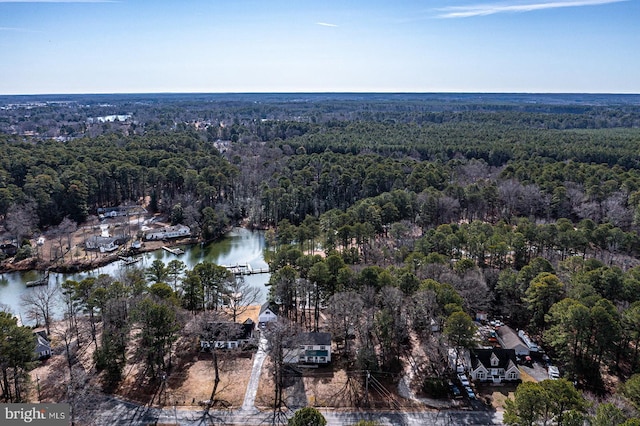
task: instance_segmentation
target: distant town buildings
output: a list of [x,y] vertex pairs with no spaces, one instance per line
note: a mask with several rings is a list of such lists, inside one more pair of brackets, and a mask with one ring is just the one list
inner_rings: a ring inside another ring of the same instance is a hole
[[130,114],[125,114],[123,115],[111,115],[87,118],[87,123],[91,124],[98,123],[110,123],[118,121],[119,122],[124,122],[130,120],[133,116]]

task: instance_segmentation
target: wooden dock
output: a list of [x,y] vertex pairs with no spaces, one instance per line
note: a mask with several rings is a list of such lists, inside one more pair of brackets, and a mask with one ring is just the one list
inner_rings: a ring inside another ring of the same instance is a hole
[[233,266],[225,265],[220,265],[227,269],[235,275],[248,275],[268,273],[270,272],[268,267],[266,268],[254,268],[248,263],[246,264],[237,264]]
[[43,277],[37,280],[29,281],[26,282],[26,287],[32,287],[39,286],[48,285],[49,281],[49,272],[47,271]]
[[185,251],[179,248],[170,248],[166,246],[163,246],[162,249],[165,250],[170,253],[176,255],[181,255],[185,253]]

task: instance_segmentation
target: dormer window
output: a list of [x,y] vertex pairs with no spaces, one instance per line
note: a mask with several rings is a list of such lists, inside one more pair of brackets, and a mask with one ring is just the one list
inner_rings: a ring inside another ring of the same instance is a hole
[[490,361],[492,367],[494,367],[498,366],[499,362],[499,360],[495,353],[492,353]]

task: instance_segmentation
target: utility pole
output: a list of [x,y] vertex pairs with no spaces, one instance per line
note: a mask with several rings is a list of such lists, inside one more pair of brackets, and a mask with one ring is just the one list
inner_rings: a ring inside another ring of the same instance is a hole
[[368,392],[370,375],[370,371],[366,369],[365,391],[365,403],[368,408],[369,404],[369,399]]
[[39,377],[40,376],[36,375],[37,388],[38,400],[39,404],[41,401],[40,387],[39,382]]

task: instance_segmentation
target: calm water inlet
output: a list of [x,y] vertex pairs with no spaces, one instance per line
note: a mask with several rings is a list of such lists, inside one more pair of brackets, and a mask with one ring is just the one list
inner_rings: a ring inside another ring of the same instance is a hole
[[[198,244],[180,247],[186,252],[182,255],[177,256],[162,250],[141,254],[142,260],[130,266],[125,266],[122,261],[117,261],[105,266],[81,273],[70,274],[50,273],[49,286],[57,286],[69,279],[79,281],[87,277],[108,274],[116,278],[124,268],[148,268],[155,259],[161,259],[165,264],[174,259],[180,260],[186,264],[187,269],[192,269],[196,264],[207,261],[220,265],[233,266],[237,264],[250,264],[253,269],[267,268],[268,266],[264,259],[265,240],[263,231],[252,231],[242,228],[235,228],[221,240],[203,245]],[[40,278],[43,274],[39,271],[25,271],[0,274],[0,303],[9,307],[10,311],[15,314],[20,314],[25,322],[24,314],[25,310],[21,305],[21,295],[36,289],[26,287],[26,282]],[[260,303],[265,302],[267,291],[265,284],[269,281],[270,274],[257,274],[245,276],[245,282],[261,289]]]

